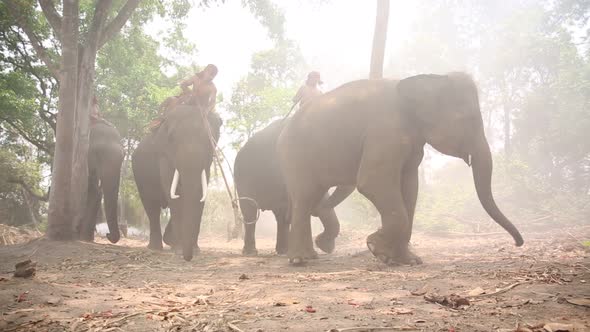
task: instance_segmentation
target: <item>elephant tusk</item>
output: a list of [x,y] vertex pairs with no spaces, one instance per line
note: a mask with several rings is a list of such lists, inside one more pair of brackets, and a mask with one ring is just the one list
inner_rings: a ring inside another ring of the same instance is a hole
[[202,192],[202,197],[200,201],[200,202],[204,202],[207,196],[207,186],[208,188],[206,173],[204,169],[203,169],[201,174]]
[[176,190],[178,185],[179,177],[179,173],[177,169],[175,169],[175,170],[171,186],[170,191],[170,195],[171,199],[175,199],[181,197],[178,195],[176,195]]

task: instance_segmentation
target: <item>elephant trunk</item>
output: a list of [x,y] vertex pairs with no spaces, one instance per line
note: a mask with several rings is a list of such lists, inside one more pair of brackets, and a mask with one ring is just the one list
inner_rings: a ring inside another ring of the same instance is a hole
[[474,181],[478,197],[482,205],[488,214],[502,227],[512,236],[515,241],[516,246],[522,246],[524,242],[522,237],[517,229],[504,215],[497,206],[493,197],[491,189],[491,180],[493,165],[490,148],[485,137],[482,132],[480,137],[475,142],[474,147],[471,152],[471,162]]
[[181,235],[180,235],[182,251],[184,260],[189,261],[193,259],[193,250],[198,237],[200,226],[200,222],[204,205],[204,199],[206,196],[207,178],[204,168],[200,173],[186,171],[186,172],[181,171],[182,184],[180,185],[181,213],[180,223],[181,229]]

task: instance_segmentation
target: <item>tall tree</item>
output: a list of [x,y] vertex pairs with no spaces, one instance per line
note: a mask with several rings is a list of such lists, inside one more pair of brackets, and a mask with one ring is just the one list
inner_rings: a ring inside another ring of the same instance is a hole
[[386,45],[387,34],[390,2],[389,0],[377,0],[376,18],[371,57],[369,79],[378,79],[383,78],[383,71],[384,57]]
[[88,169],[87,165],[89,112],[91,98],[94,93],[94,79],[97,51],[122,28],[139,4],[139,0],[126,0],[107,24],[108,17],[112,9],[112,0],[96,1],[93,9],[86,13],[89,20],[82,25],[84,31],[80,34],[80,2],[76,0],[64,0],[62,4],[62,15],[60,16],[52,0],[39,0],[39,4],[46,20],[52,28],[53,35],[60,41],[61,47],[58,62],[44,46],[40,37],[35,34],[34,22],[31,18],[35,17],[35,1],[25,1],[7,0],[6,4],[10,10],[18,26],[24,31],[36,53],[59,83],[59,109],[56,132],[56,145],[53,162],[52,183],[48,216],[48,235],[50,239],[61,240],[68,240],[76,237],[76,230],[86,202],[87,178]]

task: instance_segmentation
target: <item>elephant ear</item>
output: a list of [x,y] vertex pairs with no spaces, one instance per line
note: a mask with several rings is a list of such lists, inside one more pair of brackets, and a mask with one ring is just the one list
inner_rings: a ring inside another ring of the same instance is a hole
[[450,78],[445,75],[423,74],[404,79],[399,82],[397,86],[397,92],[400,98],[401,107],[402,111],[406,113],[412,118],[428,127],[438,123],[445,116],[442,105],[446,102],[444,97],[451,85]]

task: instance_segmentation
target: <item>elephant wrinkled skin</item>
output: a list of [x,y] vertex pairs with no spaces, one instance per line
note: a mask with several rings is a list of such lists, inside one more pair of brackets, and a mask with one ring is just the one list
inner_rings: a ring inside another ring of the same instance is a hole
[[[278,163],[276,151],[276,141],[282,130],[289,119],[282,119],[274,122],[251,137],[237,154],[234,167],[236,188],[240,199],[240,206],[245,222],[245,234],[243,254],[248,255],[257,255],[255,236],[255,220],[259,210],[271,210],[275,216],[277,223],[277,231],[276,250],[277,254],[286,254],[289,228],[289,222],[287,218],[288,202],[287,194]],[[334,201],[327,202],[326,198],[314,213],[320,218],[325,230],[316,237],[316,245],[322,250],[329,253],[333,251],[335,246],[335,239],[339,233],[340,224],[333,208],[354,190],[353,186],[345,189],[348,191],[337,198],[333,195]]]
[[216,143],[219,137],[221,120],[215,112],[209,112],[205,118],[195,106],[180,105],[170,112],[159,128],[142,139],[132,157],[132,165],[134,176],[142,203],[150,221],[150,235],[149,248],[159,250],[163,249],[160,222],[160,210],[170,206],[171,218],[164,235],[164,241],[175,249],[181,250],[185,260],[190,261],[194,254],[193,249],[197,244],[210,170],[213,158],[214,148],[209,136],[209,128]]
[[484,132],[476,85],[468,75],[461,73],[453,73],[446,75],[419,75],[400,80],[361,80],[348,83],[319,97],[307,107],[297,112],[283,130],[277,143],[280,166],[284,177],[291,205],[290,217],[291,221],[288,255],[292,263],[299,264],[314,255],[310,226],[310,215],[313,208],[330,187],[338,185],[356,185],[358,190],[374,204],[381,216],[383,227],[366,239],[371,252],[385,263],[419,264],[422,260],[408,250],[418,190],[418,168],[423,156],[423,148],[426,142],[442,153],[461,158],[471,165],[476,189],[480,202],[489,215],[513,237],[517,246],[523,245],[523,240],[517,229],[496,206],[491,189],[492,162],[491,153]]

